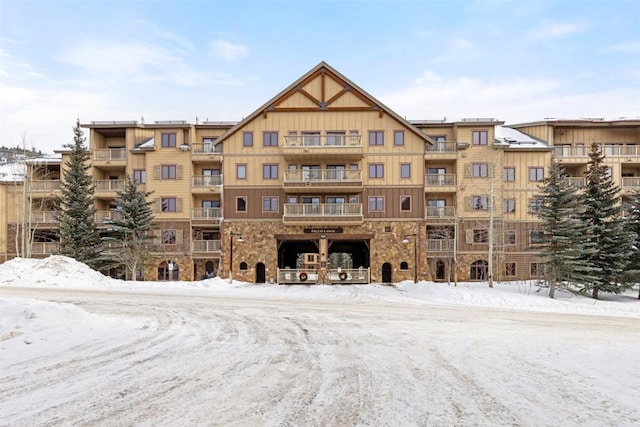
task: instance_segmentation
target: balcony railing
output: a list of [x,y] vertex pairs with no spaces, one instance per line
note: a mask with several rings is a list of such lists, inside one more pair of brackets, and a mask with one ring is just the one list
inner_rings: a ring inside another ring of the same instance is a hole
[[222,208],[192,208],[192,219],[197,220],[207,220],[220,221],[222,217]]
[[586,183],[586,178],[584,177],[568,177],[569,182],[574,186],[577,188],[581,188],[585,187]]
[[325,204],[284,204],[284,215],[290,217],[333,217],[362,216],[362,203],[352,203],[348,204],[340,203],[329,203]]
[[456,174],[429,174],[425,176],[425,182],[427,186],[456,186]]
[[31,212],[31,221],[32,225],[35,224],[48,224],[57,222],[56,217],[56,212],[52,210],[48,210],[46,211],[35,211]]
[[454,248],[454,239],[427,239],[427,251],[432,252],[452,252]]
[[362,146],[361,135],[357,135],[335,134],[331,135],[311,134],[304,135],[288,136],[284,136],[284,147],[306,147],[310,148],[321,147],[347,147]]
[[284,183],[291,183],[314,182],[327,182],[331,183],[340,182],[346,182],[350,181],[355,182],[362,182],[362,175],[361,170],[347,170],[325,169],[318,169],[316,170],[294,170],[296,171],[286,170],[284,173]]
[[[610,157],[631,157],[640,156],[640,145],[633,145],[617,144],[600,144],[604,155]],[[554,156],[560,158],[584,158],[588,157],[589,148],[583,146],[554,146]]]
[[95,183],[95,192],[116,192],[121,190],[124,186],[125,180],[96,180]]
[[426,218],[454,218],[456,215],[456,206],[426,206]]
[[118,220],[122,218],[122,213],[119,211],[107,210],[109,211],[97,211],[95,215],[97,225],[105,222],[105,220]]
[[200,252],[213,253],[221,251],[221,240],[194,240],[192,243],[192,252]]
[[126,148],[116,148],[114,149],[95,149],[93,152],[93,160],[98,161],[125,160],[126,160]]
[[621,187],[624,189],[640,189],[640,177],[623,177],[622,179],[622,183]]
[[192,152],[195,154],[222,154],[222,145],[213,145],[213,143],[193,143],[192,146]]
[[438,141],[433,144],[427,144],[427,152],[446,153],[455,153],[457,150],[457,143],[455,142]]
[[56,254],[59,250],[59,242],[32,242],[31,245],[31,254]]
[[61,180],[34,180],[30,182],[31,191],[55,191],[60,190],[61,184]]
[[222,175],[193,175],[192,178],[192,187],[197,188],[206,188],[214,186],[218,186],[222,185]]

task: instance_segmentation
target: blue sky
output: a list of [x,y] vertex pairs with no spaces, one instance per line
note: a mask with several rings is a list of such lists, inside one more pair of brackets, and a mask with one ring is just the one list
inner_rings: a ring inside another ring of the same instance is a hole
[[640,2],[631,0],[595,1],[498,0],[482,1],[373,0],[179,1],[110,0],[58,1],[0,0],[0,145],[22,145],[22,139],[48,153],[72,141],[74,120],[160,120],[240,120],[323,60],[399,114],[409,119],[494,117],[510,124],[552,117],[565,118],[594,117],[640,117]]

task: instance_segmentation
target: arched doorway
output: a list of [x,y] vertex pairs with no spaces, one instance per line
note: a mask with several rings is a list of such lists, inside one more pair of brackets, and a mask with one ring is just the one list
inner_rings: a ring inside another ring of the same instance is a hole
[[471,264],[470,269],[470,280],[486,280],[488,275],[488,262],[485,260],[476,260]]
[[392,283],[392,267],[390,263],[387,262],[382,265],[382,282],[385,283]]
[[179,278],[179,267],[177,263],[170,261],[163,261],[158,265],[157,278],[158,281],[177,281]]
[[436,263],[436,280],[445,280],[446,270],[445,264],[443,260],[437,260]]
[[256,274],[255,283],[265,283],[266,281],[266,273],[265,264],[261,262],[260,262],[256,264]]
[[212,278],[215,276],[214,271],[214,265],[213,261],[206,261],[205,266],[205,278]]

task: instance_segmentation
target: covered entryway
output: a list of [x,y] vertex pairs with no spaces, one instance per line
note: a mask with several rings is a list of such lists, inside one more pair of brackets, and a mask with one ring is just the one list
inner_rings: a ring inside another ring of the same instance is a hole
[[445,262],[442,260],[437,260],[436,263],[436,280],[442,281],[445,280],[446,276],[446,269]]
[[258,263],[257,263],[255,268],[256,274],[255,283],[266,283],[266,273],[265,264],[261,262],[260,262]]

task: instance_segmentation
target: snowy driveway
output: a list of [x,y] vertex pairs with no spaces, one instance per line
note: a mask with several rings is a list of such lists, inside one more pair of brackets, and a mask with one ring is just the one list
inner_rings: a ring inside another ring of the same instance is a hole
[[[0,425],[59,425],[223,425],[227,426],[292,425],[486,426],[501,425],[538,426],[630,426],[640,424],[640,370],[638,364],[639,319],[436,306],[426,303],[368,302],[345,300],[243,298],[182,294],[14,288],[4,287],[1,295],[70,303],[100,317],[99,326],[82,332],[83,339],[49,344],[50,353],[14,358],[3,345],[0,381]],[[82,325],[68,325],[69,335]]]

